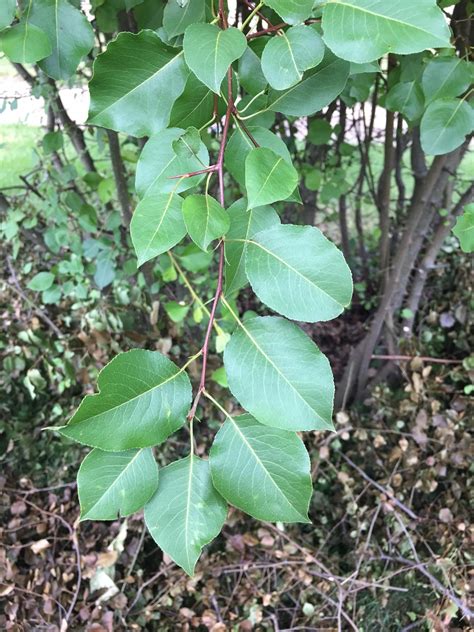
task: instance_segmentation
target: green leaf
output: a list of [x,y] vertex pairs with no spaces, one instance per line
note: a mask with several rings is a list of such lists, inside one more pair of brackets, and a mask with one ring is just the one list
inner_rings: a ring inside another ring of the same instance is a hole
[[162,194],[153,192],[143,198],[136,208],[130,225],[131,237],[138,261],[138,266],[167,251],[181,241],[186,233],[186,228],[182,214],[183,199],[179,196],[172,192]]
[[338,57],[357,63],[366,63],[377,59],[388,53],[408,54],[422,51],[431,48],[450,47],[450,32],[445,18],[441,10],[437,7],[436,0],[398,0],[392,3],[385,0],[328,0],[323,11],[322,27],[326,44]]
[[289,24],[297,24],[303,22],[311,16],[314,4],[314,0],[265,0],[265,4],[269,6],[277,12],[283,19],[283,20]]
[[45,291],[51,287],[55,279],[55,275],[49,272],[40,272],[35,275],[27,285],[28,288],[34,291]]
[[284,90],[298,83],[302,78],[305,71],[318,65],[323,60],[325,47],[321,37],[311,26],[299,25],[282,32],[281,36],[275,36],[270,39],[263,52],[261,64],[263,72],[269,84],[276,90]]
[[386,108],[391,111],[397,112],[401,112],[410,123],[415,123],[419,121],[423,115],[425,106],[425,101],[420,84],[415,81],[410,82],[397,83],[388,93],[385,103]]
[[239,328],[233,335],[224,352],[224,362],[230,390],[244,408],[248,410],[261,424],[292,431],[311,430],[333,430],[332,415],[334,384],[330,365],[327,359],[307,335],[295,324],[278,317],[257,317],[239,323]]
[[247,211],[247,204],[245,199],[241,199],[233,204],[228,210],[230,221],[230,228],[226,236],[225,245],[225,281],[226,293],[230,294],[244,287],[248,283],[245,271],[245,256],[247,248],[247,240],[252,239],[256,233],[280,223],[280,218],[271,206],[264,206]]
[[285,200],[294,190],[298,183],[298,174],[292,165],[272,150],[265,148],[254,148],[249,153],[245,161],[245,182],[247,193],[249,209],[270,204],[276,201]]
[[48,37],[52,46],[52,53],[38,64],[46,74],[56,80],[67,79],[74,74],[82,58],[89,53],[94,44],[94,33],[92,27],[83,13],[74,7],[66,0],[34,0],[29,15],[30,23],[44,32]]
[[267,108],[273,111],[280,112],[287,115],[302,116],[312,115],[325,107],[341,94],[347,82],[350,70],[350,63],[334,57],[331,53],[327,52],[322,63],[315,68],[306,72],[301,82],[285,91],[269,90]]
[[26,22],[22,22],[0,33],[0,45],[7,57],[13,62],[24,64],[25,63],[32,63],[48,57],[52,51],[52,46],[46,33],[39,28]]
[[172,148],[178,159],[186,159],[191,156],[197,156],[201,147],[201,137],[199,131],[194,127],[189,127],[181,136],[172,142]]
[[81,520],[115,520],[120,517],[128,516],[138,511],[145,505],[155,492],[158,485],[158,469],[151,448],[137,450],[130,450],[119,452],[106,452],[96,449],[92,450],[86,457],[82,463],[78,473],[78,492],[81,509]]
[[239,80],[245,91],[254,96],[267,88],[267,81],[262,71],[261,62],[258,52],[262,44],[267,42],[269,38],[261,37],[255,40],[251,40],[244,53],[240,58],[238,64],[238,74]]
[[193,24],[186,29],[183,44],[184,54],[187,65],[200,81],[209,87],[214,93],[219,94],[222,82],[231,64],[242,56],[247,46],[247,41],[242,32],[235,28],[223,30],[214,25],[208,24]]
[[319,190],[322,184],[323,176],[322,172],[318,170],[314,169],[305,175],[305,184],[306,188],[312,191],[316,191]]
[[121,33],[108,46],[106,51],[98,56],[94,64],[94,75],[89,85],[91,97],[89,116],[90,123],[134,135],[138,137],[149,136],[167,127],[174,102],[183,92],[188,75],[183,54],[164,44],[154,32],[146,30],[137,34]]
[[[245,187],[245,161],[250,152],[256,147],[253,142],[240,126],[238,126],[228,142],[225,153],[225,165],[227,169],[241,187]],[[249,126],[248,130],[259,147],[270,149],[276,154],[281,157],[290,165],[292,165],[291,156],[287,146],[281,138],[263,127],[255,126]]]
[[117,451],[154,446],[159,444],[183,425],[191,402],[191,386],[187,374],[164,356],[157,352],[136,349],[116,356],[100,373],[97,382],[100,393],[86,396],[68,424],[60,429],[61,434],[81,443],[109,451]]
[[141,197],[152,194],[161,194],[173,191],[179,193],[195,186],[203,179],[203,175],[194,176],[177,181],[176,176],[201,170],[209,165],[209,155],[205,145],[201,142],[199,150],[196,155],[191,149],[187,152],[179,150],[179,157],[174,149],[175,143],[185,135],[185,130],[177,128],[170,128],[156,134],[149,139],[143,149],[137,165],[135,185],[137,193]]
[[431,103],[426,110],[421,122],[421,141],[423,149],[428,155],[439,155],[449,153],[461,145],[466,137],[474,129],[474,113],[470,104],[460,99],[440,99]]
[[471,83],[471,76],[469,64],[464,60],[454,57],[440,57],[431,60],[427,65],[422,78],[422,85],[427,104],[440,98],[456,97],[464,93],[469,87]]
[[172,463],[160,471],[160,482],[157,491],[145,508],[145,520],[148,530],[159,547],[190,575],[193,575],[195,566],[203,547],[215,538],[220,532],[226,517],[227,511],[226,503],[216,491],[212,483],[210,472],[209,463],[191,454],[191,456]]
[[219,203],[212,197],[208,195],[200,195],[196,194],[186,197],[183,204],[183,215],[187,230],[191,238],[203,251],[207,251],[209,245],[213,240],[223,236],[228,231],[230,224],[229,216]]
[[463,215],[459,217],[452,231],[455,236],[460,240],[461,248],[465,253],[470,253],[474,252],[474,204],[469,204],[465,209]]
[[215,437],[210,453],[210,464],[213,483],[218,492],[231,504],[259,520],[309,523],[308,510],[312,492],[309,456],[302,440],[294,433],[267,427],[260,424],[250,415],[244,414],[234,418],[228,415],[226,421]]
[[16,0],[3,0],[0,3],[0,30],[10,25],[14,18],[16,10]]
[[142,0],[142,3],[134,8],[133,14],[139,30],[146,29],[156,30],[162,27],[163,16],[165,5],[163,2],[156,2],[156,0]]
[[205,21],[205,0],[189,0],[183,7],[175,1],[168,1],[164,9],[163,22],[164,29],[169,39],[173,38],[184,33],[187,27],[192,24]]
[[189,306],[175,301],[171,301],[163,305],[168,316],[173,322],[178,323],[182,322],[188,314],[189,310]]
[[170,126],[188,127],[189,126],[200,128],[211,120],[213,115],[214,101],[214,93],[206,86],[200,82],[194,74],[190,73],[183,93],[175,102],[172,109],[170,119]]
[[256,234],[248,243],[246,257],[246,272],[252,288],[260,300],[272,309],[292,319],[310,322],[325,321],[335,318],[350,304],[352,293],[352,276],[341,251],[316,228],[308,226],[279,225]]
[[315,119],[309,124],[308,134],[308,138],[311,143],[317,146],[327,144],[331,138],[333,130],[329,122],[324,119]]

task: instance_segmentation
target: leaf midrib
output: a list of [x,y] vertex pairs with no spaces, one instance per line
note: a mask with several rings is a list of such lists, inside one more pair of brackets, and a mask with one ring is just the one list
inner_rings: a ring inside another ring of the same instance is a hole
[[283,158],[279,157],[270,171],[262,185],[255,196],[254,197],[255,205],[252,206],[256,207],[260,205],[256,201],[259,197],[273,174],[275,170],[278,166],[283,160]]
[[122,100],[126,99],[136,91],[143,87],[146,84],[154,79],[165,69],[172,64],[181,57],[184,53],[181,51],[162,66],[155,72],[128,92],[127,92],[109,105],[95,114],[93,118],[89,120],[92,124],[97,118],[97,117],[101,116],[109,110],[119,104]]
[[87,513],[80,517],[85,520],[87,516],[91,513],[103,499],[113,488],[128,469],[141,454],[143,451],[143,449],[139,449],[138,451],[114,480],[112,483],[87,512]]
[[327,423],[321,416],[304,398],[298,390],[279,368],[260,346],[258,343],[232,309],[227,301],[224,298],[223,301],[233,316],[237,323],[241,328],[255,347],[265,359],[275,370],[291,388],[298,396],[301,400],[324,425],[324,427],[327,427]]
[[380,20],[384,20],[397,23],[404,27],[417,31],[421,32],[426,35],[430,35],[432,37],[436,37],[437,40],[442,41],[438,36],[427,30],[418,26],[403,21],[398,19],[357,6],[341,0],[333,0],[329,2],[328,6],[340,6],[349,8],[359,12],[368,14]]
[[322,68],[318,68],[312,73],[305,78],[303,75],[302,81],[289,88],[285,90],[277,90],[273,91],[278,95],[263,111],[267,111],[271,109],[271,106],[275,106],[279,101],[285,98],[292,92],[297,89],[301,88],[305,82],[311,80],[319,74],[325,71],[343,60],[336,58],[328,64]]
[[273,484],[280,494],[297,513],[301,517],[306,518],[297,508],[285,494],[281,488],[278,484],[273,478],[271,474],[255,450],[231,415],[227,415],[230,421],[235,429],[242,440],[254,457],[256,461],[260,467]]
[[302,278],[308,283],[327,296],[330,300],[334,302],[342,308],[346,307],[337,300],[326,291],[309,278],[303,274],[289,263],[285,260],[280,257],[270,250],[265,247],[257,241],[247,239],[245,240],[228,240],[231,241],[246,241],[247,244],[251,244],[258,247],[265,252],[273,257],[287,267],[293,272],[298,275]]
[[[186,365],[181,368],[175,373],[164,381],[121,403],[98,413],[74,422],[74,418],[72,418],[70,423],[64,427],[65,430],[72,425],[72,427],[85,421],[89,421],[104,414],[114,411],[148,394],[153,391],[162,387],[176,378],[185,371]],[[100,397],[104,391],[98,391],[100,392],[88,397]]]
[[151,245],[159,231],[170,208],[175,194],[173,190],[170,194],[157,227],[154,232],[149,241],[145,249],[145,257],[149,252]]

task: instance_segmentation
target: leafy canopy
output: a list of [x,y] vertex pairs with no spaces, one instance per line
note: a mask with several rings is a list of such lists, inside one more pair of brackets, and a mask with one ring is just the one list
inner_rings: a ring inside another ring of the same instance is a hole
[[[144,140],[136,169],[135,192],[137,197],[130,229],[138,265],[172,263],[166,274],[171,281],[179,275],[193,297],[195,323],[204,330],[197,355],[178,366],[160,352],[136,349],[116,356],[99,374],[96,395],[87,395],[60,434],[93,448],[78,471],[81,519],[110,520],[144,509],[145,522],[156,543],[190,575],[205,545],[219,534],[230,504],[258,519],[280,522],[307,522],[312,493],[310,460],[299,431],[332,430],[334,384],[329,361],[297,322],[315,323],[338,317],[351,301],[353,279],[340,250],[315,227],[287,224],[281,212],[285,202],[300,203],[300,173],[293,163],[288,146],[302,139],[287,137],[284,117],[302,117],[298,129],[315,146],[326,144],[336,131],[324,109],[340,98],[348,106],[368,97],[374,77],[387,67],[385,56],[391,54],[384,106],[402,115],[410,127],[420,125],[422,147],[430,155],[444,154],[458,148],[474,127],[470,95],[471,72],[466,62],[455,55],[446,18],[434,0],[326,0],[265,0],[252,15],[229,16],[225,1],[198,0],[153,2],[92,3],[92,18],[69,0],[3,0],[0,4],[0,46],[12,62],[35,63],[53,80],[68,80],[93,57],[88,124]],[[223,424],[215,437],[208,457],[198,458],[194,452],[194,417],[204,417],[203,397]],[[159,470],[152,450],[187,423],[190,431],[190,451]],[[239,415],[226,409],[208,389],[208,358],[212,349],[224,354],[219,380],[245,412]],[[182,271],[184,263],[192,271],[212,270],[214,298],[201,297]],[[239,314],[236,301],[239,290],[249,284],[261,304],[258,309],[275,315]],[[453,229],[465,250],[472,250],[472,211],[468,209]],[[45,294],[54,290],[55,275],[41,271],[30,282],[29,289]],[[178,301],[169,301],[164,308],[175,323],[181,322],[189,309]],[[123,8],[136,32],[120,32],[113,38]],[[193,362],[200,366],[200,380],[193,393],[186,368]],[[304,182],[311,191],[321,186],[321,172],[308,170]],[[52,132],[44,142],[52,153],[62,146]],[[111,271],[105,258],[101,276],[104,285]],[[186,246],[177,257],[170,251],[185,240]]]

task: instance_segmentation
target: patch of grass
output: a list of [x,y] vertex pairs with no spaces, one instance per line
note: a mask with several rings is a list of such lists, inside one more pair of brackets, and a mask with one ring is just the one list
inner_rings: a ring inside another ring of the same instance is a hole
[[37,142],[42,136],[44,131],[40,128],[19,124],[0,125],[0,163],[2,167],[0,170],[0,188],[22,185],[19,176],[28,173],[35,165],[37,161],[37,157],[35,153],[35,147]]

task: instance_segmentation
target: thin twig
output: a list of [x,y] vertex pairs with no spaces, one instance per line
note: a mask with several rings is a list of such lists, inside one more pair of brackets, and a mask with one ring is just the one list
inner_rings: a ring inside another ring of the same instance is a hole
[[[217,286],[216,292],[214,297],[202,351],[202,364],[200,381],[198,390],[187,418],[191,422],[195,416],[199,402],[206,386],[206,374],[211,334],[219,302],[222,294],[223,288],[224,267],[225,259],[224,242],[221,240],[218,247],[219,253],[219,260]],[[217,162],[216,162],[219,184],[219,201],[223,208],[225,204],[224,177],[224,154],[231,120],[231,116],[234,106],[232,94],[232,70],[230,67],[227,74],[229,98]],[[227,28],[227,22],[225,14],[223,11],[223,2],[220,2],[221,21]]]
[[402,502],[395,497],[393,493],[383,486],[371,478],[358,466],[354,463],[351,459],[341,452],[340,456],[368,482],[378,489],[381,492],[388,496],[393,503],[400,509],[408,515],[411,519],[418,521],[419,517],[409,508]]
[[461,364],[464,362],[461,360],[445,359],[422,356],[415,356],[393,355],[372,355],[372,360],[381,360],[404,361],[410,362],[413,360],[419,360],[423,362],[450,365]]
[[472,610],[465,604],[454,594],[441,584],[441,582],[429,572],[426,568],[427,563],[414,563],[410,560],[402,557],[393,557],[385,555],[381,555],[379,559],[384,561],[393,562],[406,565],[409,570],[417,570],[428,579],[429,579],[433,587],[454,603],[466,618],[471,622],[474,618],[474,611]]

